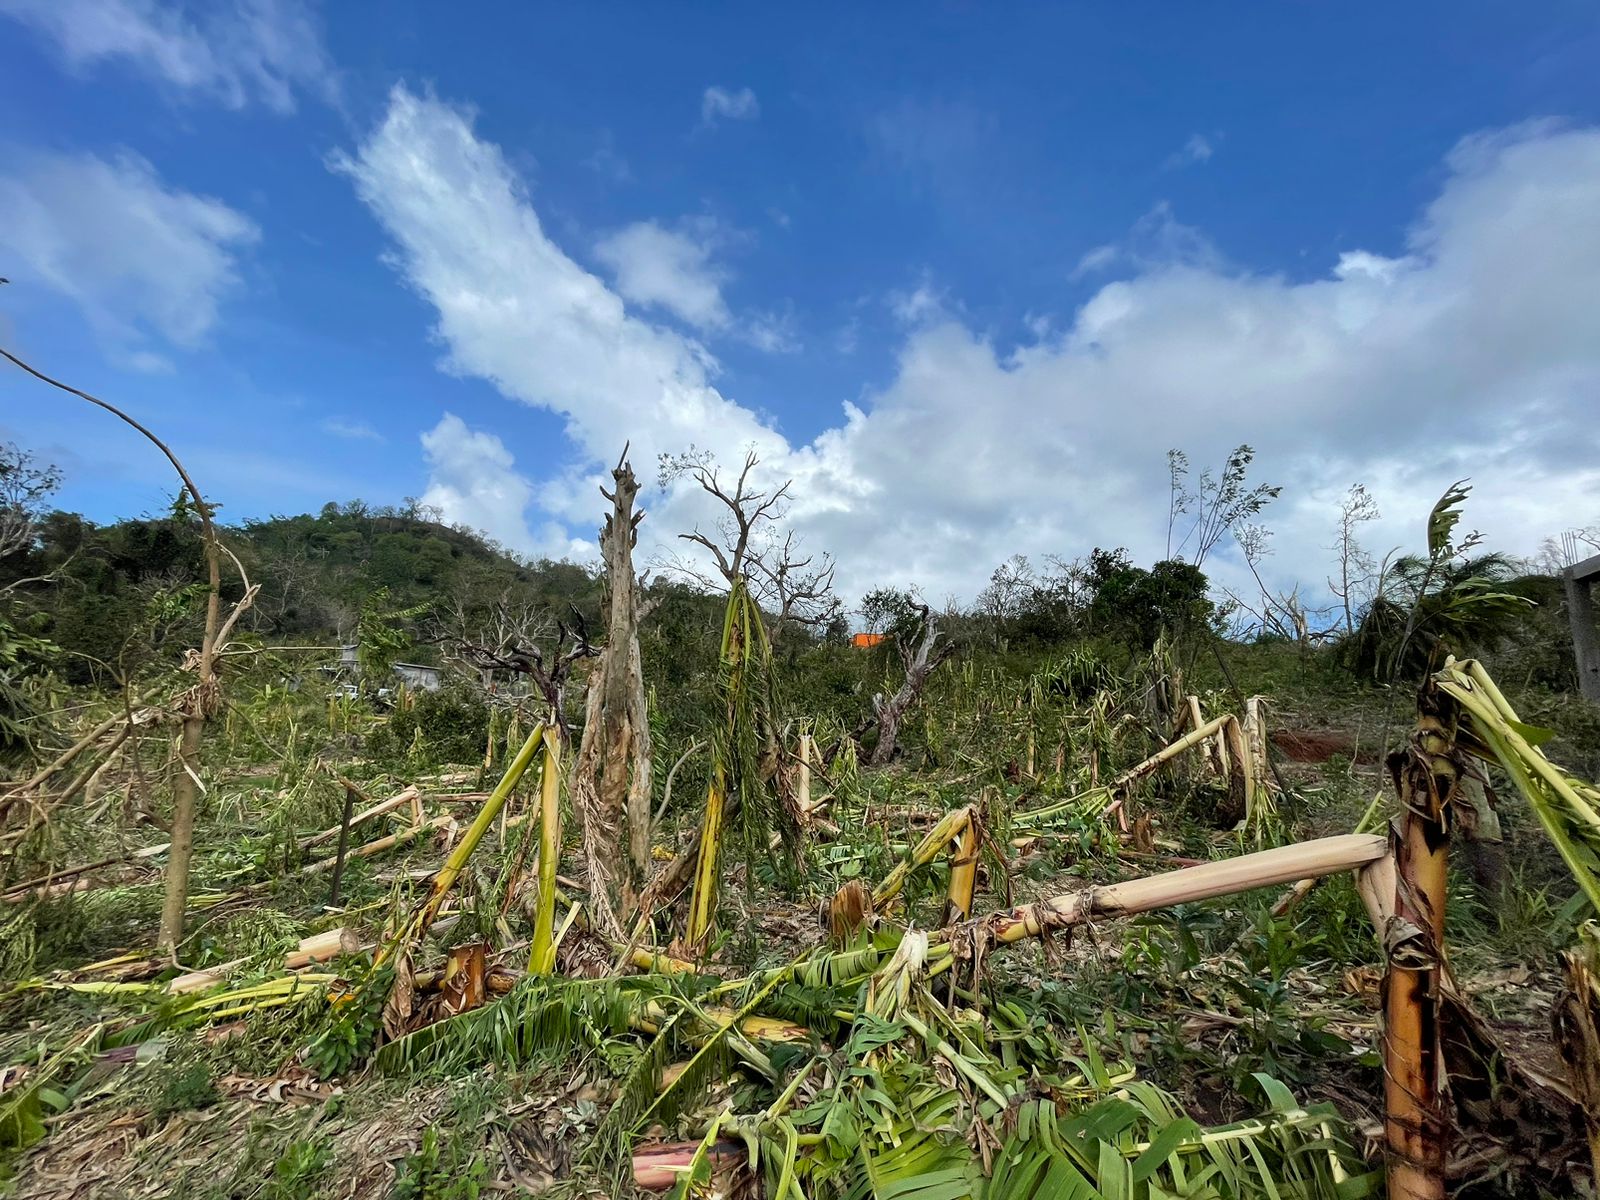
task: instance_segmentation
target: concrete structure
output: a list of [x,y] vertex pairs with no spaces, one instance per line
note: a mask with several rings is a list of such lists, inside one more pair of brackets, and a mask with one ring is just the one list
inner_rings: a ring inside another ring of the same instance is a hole
[[1597,631],[1592,591],[1595,584],[1600,581],[1600,556],[1595,556],[1566,569],[1563,573],[1581,692],[1586,699],[1600,704],[1600,635]]
[[[436,691],[443,685],[443,669],[433,665],[396,662],[391,669],[400,683],[413,690]],[[336,679],[351,681],[358,680],[361,675],[358,647],[354,645],[340,646],[340,659],[338,664],[319,668],[324,674]]]
[[393,666],[393,671],[405,686],[414,690],[437,691],[442,685],[442,668],[428,665],[396,662]]

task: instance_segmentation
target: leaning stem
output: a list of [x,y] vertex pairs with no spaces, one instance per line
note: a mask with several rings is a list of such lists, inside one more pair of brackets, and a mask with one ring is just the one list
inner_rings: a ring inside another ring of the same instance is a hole
[[423,934],[432,924],[446,896],[479,843],[490,827],[531,762],[543,739],[544,725],[536,726],[475,818],[433,879],[428,896],[416,910],[400,935],[375,956],[374,967],[380,966]]
[[534,974],[549,973],[555,969],[555,949],[553,931],[556,896],[556,877],[560,851],[559,766],[560,736],[558,729],[553,725],[543,728],[542,739],[544,749],[541,780],[539,890],[528,972]]

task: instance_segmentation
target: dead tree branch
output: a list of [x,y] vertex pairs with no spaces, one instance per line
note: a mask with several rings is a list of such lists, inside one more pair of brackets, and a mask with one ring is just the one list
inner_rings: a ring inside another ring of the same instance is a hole
[[941,643],[936,618],[927,604],[919,605],[919,624],[915,636],[897,639],[896,644],[905,672],[905,678],[893,696],[886,698],[881,692],[873,697],[873,707],[879,730],[879,737],[869,761],[870,766],[885,766],[894,755],[903,718],[919,699],[932,672],[955,651],[954,644],[946,640]]

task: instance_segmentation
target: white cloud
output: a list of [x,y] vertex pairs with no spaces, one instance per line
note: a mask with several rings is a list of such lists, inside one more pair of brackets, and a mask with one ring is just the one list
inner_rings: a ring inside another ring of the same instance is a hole
[[[1203,268],[1222,274],[1227,268],[1224,256],[1203,232],[1176,219],[1169,201],[1160,201],[1136,221],[1122,240],[1093,247],[1082,255],[1068,278],[1074,280],[1124,266],[1148,273],[1183,266]],[[1346,256],[1352,270],[1362,269],[1366,260],[1376,261],[1374,256],[1356,252]],[[1345,259],[1340,260],[1339,272],[1345,269]]]
[[751,317],[744,325],[742,333],[744,340],[757,349],[767,353],[788,354],[798,353],[802,349],[795,315],[790,308],[781,312],[759,313]]
[[925,325],[946,317],[948,292],[934,283],[930,272],[924,270],[915,284],[909,288],[892,290],[887,294],[886,301],[891,312],[898,322],[906,326]]
[[1076,278],[1108,269],[1116,263],[1121,253],[1115,244],[1103,244],[1092,248],[1082,256],[1072,274],[1072,278]]
[[317,20],[301,0],[208,0],[187,6],[162,0],[0,0],[0,12],[33,27],[53,40],[69,67],[82,70],[106,60],[122,60],[177,89],[214,96],[229,108],[238,109],[257,101],[282,114],[294,111],[296,91],[332,100],[338,95],[333,67],[324,49]]
[[447,412],[433,429],[420,436],[430,474],[429,484],[420,502],[439,508],[445,521],[483,531],[502,544],[519,551],[530,551],[537,542],[527,523],[525,514],[533,494],[533,484],[516,470],[514,458],[499,437],[491,433],[471,430],[458,416]]
[[711,86],[706,88],[702,96],[701,109],[701,123],[705,126],[714,126],[724,119],[742,121],[757,119],[760,111],[756,96],[748,86],[736,90],[718,86]]
[[596,258],[611,271],[619,293],[633,303],[660,307],[699,329],[722,330],[732,322],[720,289],[728,274],[711,259],[716,234],[715,225],[700,225],[698,238],[689,232],[669,230],[653,220],[627,226],[604,236],[595,247]]
[[[551,241],[497,149],[478,140],[460,110],[397,90],[387,117],[345,167],[396,243],[405,277],[437,308],[450,369],[487,378],[509,396],[565,414],[577,455],[535,493],[541,508],[571,530],[594,523],[598,473],[630,436],[637,464],[696,441],[729,462],[754,441],[775,478],[794,478],[794,520],[813,545],[837,553],[846,595],[886,582],[919,584],[927,596],[972,595],[1008,554],[1082,553],[1093,546],[1127,545],[1144,562],[1164,552],[1167,447],[1185,447],[1199,467],[1244,441],[1258,448],[1257,476],[1287,485],[1268,517],[1277,532],[1273,574],[1318,586],[1325,573],[1336,498],[1352,480],[1367,482],[1385,513],[1369,539],[1376,549],[1416,544],[1425,511],[1448,482],[1471,474],[1478,484],[1467,517],[1498,547],[1520,552],[1592,508],[1600,480],[1600,432],[1592,402],[1600,390],[1600,309],[1592,303],[1600,261],[1600,131],[1533,128],[1466,142],[1451,156],[1441,192],[1413,225],[1402,254],[1347,255],[1319,276],[1296,280],[1233,268],[1161,210],[1131,278],[1108,283],[1066,321],[1041,320],[1020,344],[1001,344],[951,313],[925,284],[905,297],[909,328],[892,381],[807,445],[794,444],[712,386],[717,364],[694,341],[641,320]],[[704,513],[682,488],[654,500],[642,533],[646,553]],[[1223,553],[1207,567],[1227,579],[1238,570]]]
[[12,152],[0,168],[0,244],[15,265],[9,271],[16,289],[41,284],[75,300],[104,339],[123,352],[128,366],[144,371],[164,369],[164,358],[137,345],[153,332],[182,348],[197,345],[214,325],[221,300],[238,282],[234,255],[259,239],[255,223],[222,202],[168,185],[145,159],[126,153],[107,160],[93,155]]
[[383,121],[352,155],[335,160],[398,246],[396,261],[406,281],[438,311],[437,334],[448,350],[446,369],[487,379],[509,397],[562,414],[579,456],[569,472],[540,492],[545,508],[588,526],[592,519],[594,477],[582,474],[614,459],[624,442],[631,439],[636,462],[649,466],[659,451],[675,452],[695,443],[729,460],[752,442],[780,454],[786,443],[754,414],[724,398],[710,383],[718,364],[700,343],[629,313],[618,296],[553,243],[499,149],[475,137],[469,112],[397,86]]
[[141,349],[125,355],[122,359],[123,365],[133,371],[144,374],[170,374],[175,369],[171,361],[161,354]]
[[1173,170],[1207,162],[1213,156],[1215,148],[1212,139],[1200,133],[1193,133],[1179,150],[1168,156],[1163,165],[1166,170]]
[[384,436],[366,422],[330,416],[319,423],[322,431],[333,436],[349,440],[362,441],[385,442]]

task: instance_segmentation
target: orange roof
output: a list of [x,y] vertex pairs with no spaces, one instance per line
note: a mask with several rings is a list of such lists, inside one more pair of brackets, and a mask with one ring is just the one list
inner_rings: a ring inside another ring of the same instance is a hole
[[852,638],[852,647],[864,649],[877,646],[885,640],[885,635],[881,633],[857,633]]

